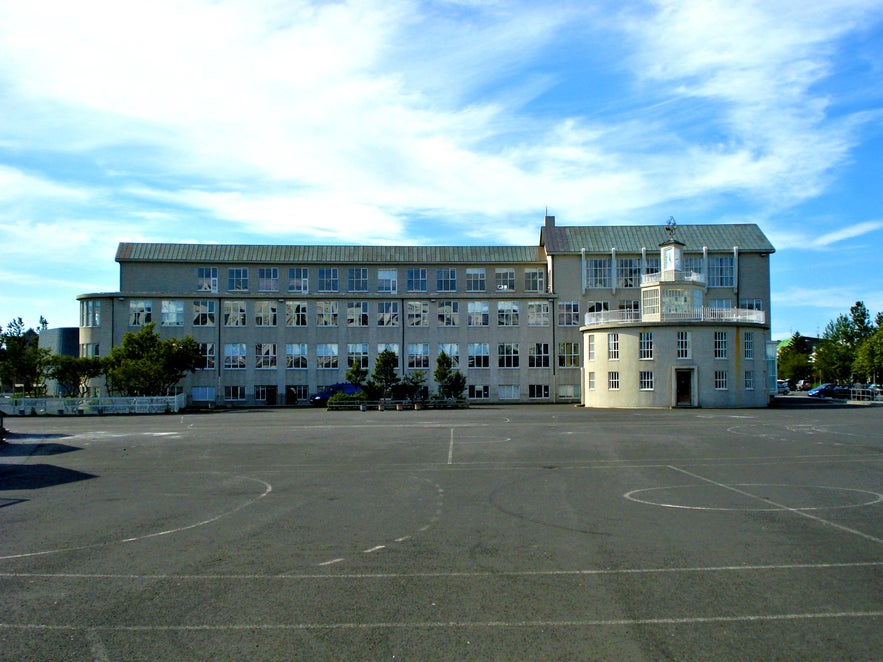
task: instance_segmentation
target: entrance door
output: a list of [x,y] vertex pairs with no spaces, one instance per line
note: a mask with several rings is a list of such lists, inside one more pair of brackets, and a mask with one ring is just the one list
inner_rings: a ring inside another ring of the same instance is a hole
[[272,406],[277,405],[277,386],[266,386],[266,400],[265,404]]
[[692,377],[693,371],[689,369],[678,369],[675,371],[676,381],[676,406],[692,406]]

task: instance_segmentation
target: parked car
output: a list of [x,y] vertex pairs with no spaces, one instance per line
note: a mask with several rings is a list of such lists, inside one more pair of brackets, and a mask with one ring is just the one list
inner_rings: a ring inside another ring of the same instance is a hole
[[308,400],[311,406],[319,407],[320,406],[326,406],[331,396],[337,393],[343,393],[351,395],[362,391],[360,386],[349,383],[338,383],[323,387],[317,392],[310,395]]
[[847,386],[841,386],[831,383],[824,383],[808,391],[807,395],[810,397],[828,397],[842,399],[849,399],[851,388]]
[[787,381],[785,380],[777,380],[777,395],[788,395],[790,392]]
[[810,381],[806,380],[799,380],[796,386],[796,390],[801,391],[807,391],[811,389],[812,385]]

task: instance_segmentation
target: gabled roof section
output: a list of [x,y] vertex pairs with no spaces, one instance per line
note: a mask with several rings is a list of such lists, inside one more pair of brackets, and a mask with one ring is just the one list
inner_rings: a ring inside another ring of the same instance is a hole
[[[541,233],[541,243],[548,254],[580,253],[583,248],[589,253],[608,253],[613,248],[622,253],[640,253],[642,248],[655,249],[670,239],[664,225],[646,226],[559,226],[545,227]],[[687,252],[701,250],[705,247],[712,252],[731,251],[737,246],[741,252],[774,253],[775,249],[756,224],[722,224],[718,225],[678,225],[673,239],[684,244]]]
[[116,262],[181,262],[275,264],[417,264],[542,263],[546,260],[540,246],[320,246],[298,245],[226,245],[204,244],[138,243],[119,243]]

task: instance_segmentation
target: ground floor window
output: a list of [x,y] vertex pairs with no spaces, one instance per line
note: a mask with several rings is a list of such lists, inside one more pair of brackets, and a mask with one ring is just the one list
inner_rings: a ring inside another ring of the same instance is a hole
[[639,382],[641,390],[654,390],[654,373],[651,371],[640,371],[639,376]]
[[245,401],[245,386],[224,386],[224,401]]
[[558,384],[557,395],[559,399],[576,399],[580,397],[579,385],[575,384]]
[[500,400],[511,400],[520,398],[520,389],[519,385],[515,384],[513,385],[500,385],[498,391]]
[[489,399],[489,385],[476,385],[470,384],[468,387],[468,399]]
[[529,399],[548,399],[550,396],[550,388],[548,384],[529,384]]
[[727,371],[723,370],[718,370],[714,372],[714,386],[715,390],[728,390],[728,375]]
[[286,396],[287,404],[293,404],[301,400],[307,400],[309,393],[309,387],[305,384],[298,384],[296,385],[288,385],[287,387]]
[[215,398],[215,388],[212,386],[196,386],[192,388],[191,395],[192,402],[214,402]]
[[608,390],[618,390],[620,387],[620,375],[618,371],[609,371],[608,374]]
[[558,366],[562,368],[576,368],[580,367],[579,358],[579,343],[573,342],[560,342],[558,346]]
[[744,372],[744,386],[745,390],[754,390],[754,373],[751,369]]
[[588,389],[590,390],[594,390],[595,388],[595,372],[589,372],[588,375]]

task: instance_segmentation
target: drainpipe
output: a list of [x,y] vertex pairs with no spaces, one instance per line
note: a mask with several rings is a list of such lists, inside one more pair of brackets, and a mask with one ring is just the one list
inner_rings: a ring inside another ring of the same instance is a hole
[[739,250],[738,246],[733,246],[734,262],[734,292],[736,296],[736,306],[738,309],[738,305],[739,279]]
[[616,253],[616,249],[614,246],[611,250],[611,273],[612,283],[611,281],[612,294],[615,295],[616,293],[617,276]]
[[586,249],[582,247],[581,252],[581,289],[583,294],[585,294],[587,289],[586,268]]

